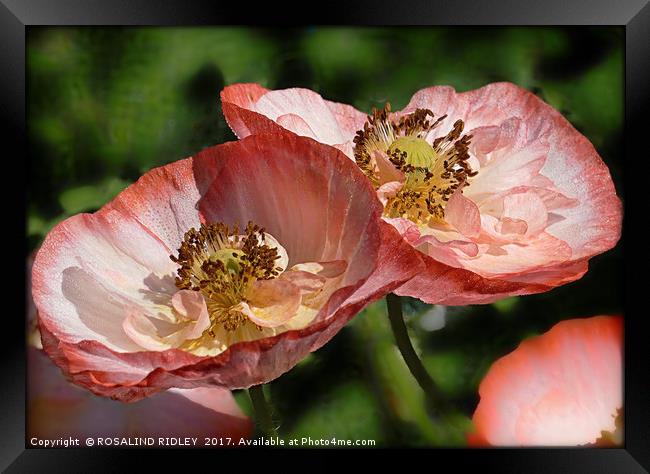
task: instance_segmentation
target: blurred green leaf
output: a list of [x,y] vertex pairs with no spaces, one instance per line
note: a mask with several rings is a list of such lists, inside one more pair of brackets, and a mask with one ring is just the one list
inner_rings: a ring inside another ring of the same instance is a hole
[[555,107],[566,113],[569,120],[583,129],[587,136],[597,147],[602,145],[607,137],[621,129],[623,121],[623,89],[624,71],[623,54],[620,49],[615,49],[605,60],[579,77],[572,81],[545,81],[543,85],[547,100]]
[[36,236],[45,234],[49,228],[48,223],[44,219],[39,216],[31,214],[33,215],[28,216],[27,225],[27,232],[28,236]]
[[467,365],[467,356],[461,352],[455,351],[448,351],[434,354],[428,354],[422,358],[424,364],[431,376],[436,382],[442,391],[449,397],[457,397],[470,390],[467,384],[472,374],[472,368]]
[[508,314],[512,312],[516,307],[518,303],[518,297],[512,297],[508,298],[505,298],[492,303],[495,308],[502,314]]
[[63,192],[59,198],[60,203],[65,212],[70,215],[98,209],[111,200],[121,191],[130,184],[126,181],[115,178],[109,178],[96,185],[88,185],[71,188]]
[[290,433],[285,434],[285,438],[295,438],[310,437],[318,439],[335,437],[341,439],[369,439],[376,440],[378,445],[383,442],[377,407],[372,393],[360,382],[349,382],[334,389],[327,396],[314,400],[312,408],[299,419]]
[[51,229],[64,219],[68,217],[66,214],[62,214],[50,219],[46,219],[34,214],[29,214],[27,221],[27,235],[30,237],[39,237],[35,242],[40,242]]

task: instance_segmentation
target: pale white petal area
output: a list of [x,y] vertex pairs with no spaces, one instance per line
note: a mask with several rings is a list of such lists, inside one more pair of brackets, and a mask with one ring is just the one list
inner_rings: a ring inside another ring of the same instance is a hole
[[[306,313],[312,314],[311,309],[316,309],[321,307],[338,287],[345,274],[349,264],[343,260],[333,260],[335,261],[310,262],[294,265],[289,271],[281,276],[284,277],[300,288],[302,295],[301,307],[302,313],[290,321],[292,328],[296,328],[299,320],[306,319]],[[305,307],[310,308],[310,311],[305,311]]]
[[430,233],[421,235],[414,245],[423,252],[429,255],[435,254],[440,261],[452,266],[456,265],[460,261],[474,261],[474,257],[478,257],[480,250],[479,245],[472,241],[467,239],[462,235],[454,231],[447,231],[440,229],[429,230]]
[[291,113],[279,116],[276,120],[277,123],[287,129],[292,131],[297,134],[301,136],[317,139],[316,135],[309,125],[298,115]]
[[506,218],[512,221],[519,221],[524,222],[526,226],[525,235],[528,237],[533,237],[537,235],[547,227],[548,215],[548,211],[542,199],[535,192],[526,192],[507,195],[504,199],[503,203],[504,209],[502,219]]
[[260,280],[255,282],[252,286],[247,297],[249,304],[240,302],[241,310],[251,321],[260,326],[265,327],[276,327],[281,325],[292,318],[297,312],[301,302],[301,290],[290,282],[283,279],[275,279],[273,280]]
[[33,296],[42,318],[57,315],[51,321],[53,330],[71,340],[95,340],[120,351],[132,351],[141,348],[123,331],[123,322],[133,307],[140,313],[156,319],[169,320],[169,301],[176,289],[172,275],[176,272],[176,265],[170,260],[168,251],[164,244],[137,221],[109,208],[95,215],[81,214],[62,222],[51,232],[39,251],[34,264],[33,277]]
[[283,119],[285,125],[295,126],[295,129],[286,127],[299,135],[308,129],[310,137],[329,145],[340,144],[348,140],[341,133],[335,116],[320,95],[308,89],[295,88],[283,90],[271,91],[263,95],[255,104],[255,111],[264,115],[274,121],[289,114],[300,117],[300,121]]
[[326,100],[315,92],[300,88],[271,91],[256,84],[235,84],[226,87],[221,93],[223,112],[228,123],[238,137],[243,138],[250,135],[272,132],[282,128],[301,136],[312,138],[318,141],[338,148],[354,161],[353,140],[356,132],[362,129],[367,119],[367,114],[360,111],[349,105]]
[[481,229],[481,221],[479,208],[474,202],[464,196],[460,187],[450,198],[445,208],[445,220],[457,229],[460,233],[469,238],[475,238],[479,236]]
[[210,327],[210,320],[205,300],[203,296],[199,291],[187,290],[180,290],[172,298],[172,304],[174,308],[178,313],[184,326],[182,333],[183,340],[194,339],[199,337]]
[[403,186],[403,182],[399,181],[392,181],[382,184],[377,190],[377,197],[385,207],[390,198],[395,196]]
[[143,314],[134,310],[128,314],[123,323],[123,328],[127,336],[135,343],[142,348],[147,350],[160,351],[168,349],[173,346],[165,341],[157,335],[157,329],[150,319]]
[[468,260],[464,262],[467,268],[480,275],[493,278],[502,277],[507,277],[513,281],[519,281],[519,277],[526,277],[525,272],[533,269],[542,270],[545,266],[550,268],[555,264],[559,264],[569,261],[571,257],[571,247],[566,243],[545,232],[523,244],[515,242],[494,246],[487,244],[479,244],[482,251],[480,258]]
[[317,262],[312,262],[297,264],[290,268],[291,270],[308,272],[325,278],[334,278],[339,276],[344,273],[347,268],[347,262],[344,260],[333,260],[335,261]]
[[326,278],[306,271],[296,270],[292,270],[282,274],[281,278],[292,283],[294,285],[300,289],[303,295],[312,293],[318,291],[323,288],[324,285],[327,280]]

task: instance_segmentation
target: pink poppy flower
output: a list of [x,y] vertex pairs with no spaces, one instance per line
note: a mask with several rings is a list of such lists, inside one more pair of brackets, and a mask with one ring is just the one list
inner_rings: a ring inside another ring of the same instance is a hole
[[422,262],[395,230],[380,219],[381,209],[370,185],[346,157],[333,148],[284,132],[211,147],[193,157],[150,171],[96,213],[73,216],[52,229],[37,254],[33,270],[33,291],[44,349],[70,380],[98,394],[130,402],[169,388],[223,387],[244,388],[270,381],[290,369],[306,355],[322,346],[366,305],[410,278],[421,268]]
[[427,268],[395,293],[416,297],[426,302],[453,305],[488,303],[507,296],[542,292],[577,279],[587,271],[589,258],[614,246],[620,237],[621,207],[608,170],[591,143],[559,113],[530,92],[510,83],[494,83],[473,91],[457,93],[450,87],[431,87],[418,91],[403,110],[392,113],[389,106],[368,116],[347,105],[326,101],[314,92],[306,89],[268,90],[256,84],[235,84],[221,91],[223,111],[237,137],[284,128],[338,148],[354,159],[369,179],[384,207],[383,218],[395,226],[407,241],[421,252]]
[[600,445],[622,445],[623,380],[622,375],[623,320],[619,317],[598,316],[590,318],[562,321],[545,334],[526,340],[514,351],[494,363],[480,385],[479,391],[481,399],[473,417],[475,431],[469,438],[470,445],[519,446],[561,446],[595,444]]

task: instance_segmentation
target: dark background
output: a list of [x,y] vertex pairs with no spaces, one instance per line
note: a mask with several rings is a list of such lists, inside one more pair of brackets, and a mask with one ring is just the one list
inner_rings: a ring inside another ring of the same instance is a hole
[[[234,139],[222,116],[218,96],[222,86],[236,82],[256,82],[273,89],[298,86],[312,88],[328,99],[348,103],[365,112],[389,100],[395,110],[402,108],[416,90],[433,85],[450,85],[463,92],[496,81],[510,81],[529,89],[562,112],[594,144],[611,171],[620,197],[622,190],[623,28],[509,28],[319,28],[291,29],[193,28],[28,28],[27,57],[29,148],[28,243],[33,250],[55,223],[75,213],[95,211],[148,169],[186,157],[205,147]],[[507,299],[492,305],[433,309],[410,299],[407,314],[413,339],[434,379],[464,414],[447,427],[435,423],[429,418],[420,392],[394,346],[382,301],[375,304],[326,345],[268,387],[281,425],[281,434],[290,437],[376,439],[379,445],[461,445],[478,397],[476,387],[493,361],[514,349],[523,338],[548,330],[557,320],[623,312],[623,244],[592,260],[589,273],[581,280],[541,295]],[[239,393],[237,398],[248,411],[246,394]],[[430,330],[444,319],[445,329]]]

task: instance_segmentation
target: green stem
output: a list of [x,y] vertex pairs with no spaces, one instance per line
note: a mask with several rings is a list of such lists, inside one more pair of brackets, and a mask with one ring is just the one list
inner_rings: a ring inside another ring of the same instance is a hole
[[386,295],[387,310],[392,330],[399,350],[411,373],[425,394],[431,407],[436,413],[440,413],[441,409],[446,408],[447,402],[442,396],[438,387],[427,371],[417,354],[410,340],[403,316],[401,298],[393,293]]
[[277,431],[273,422],[271,411],[271,408],[265,397],[263,389],[263,385],[249,387],[248,391],[255,413],[256,420],[260,429],[265,437],[272,438],[277,436]]

